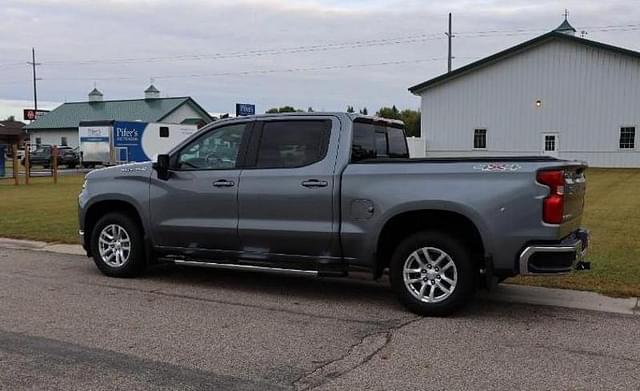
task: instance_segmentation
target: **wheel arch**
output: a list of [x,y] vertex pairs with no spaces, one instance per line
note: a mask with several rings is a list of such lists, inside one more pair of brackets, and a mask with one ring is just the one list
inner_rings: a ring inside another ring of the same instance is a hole
[[107,199],[94,202],[87,209],[84,215],[84,245],[88,254],[92,252],[91,245],[91,240],[93,233],[93,229],[100,218],[108,213],[115,212],[119,212],[124,214],[131,218],[137,223],[141,230],[146,243],[148,237],[146,228],[144,224],[140,213],[136,207],[128,201],[115,199]]
[[484,265],[487,254],[487,244],[483,237],[481,227],[464,213],[448,209],[440,209],[426,208],[424,209],[414,209],[402,211],[393,215],[386,220],[379,232],[376,243],[375,261],[375,267],[373,268],[374,278],[379,278],[390,263],[392,253],[402,240],[414,233],[419,231],[432,230],[447,233],[462,240],[464,244],[470,248],[472,256],[477,263],[479,268]]

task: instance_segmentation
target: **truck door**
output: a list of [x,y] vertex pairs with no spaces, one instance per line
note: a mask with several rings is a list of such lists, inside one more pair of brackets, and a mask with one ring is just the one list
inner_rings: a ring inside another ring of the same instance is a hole
[[336,245],[337,217],[334,207],[337,203],[338,184],[334,182],[337,150],[341,124],[336,117],[328,116],[265,119],[257,122],[255,136],[249,149],[246,168],[240,174],[239,203],[239,234],[244,258],[291,260],[314,260],[321,256],[337,255],[331,248]]
[[242,154],[242,147],[246,147],[251,121],[218,127],[205,132],[171,155],[171,169],[169,179],[165,181],[152,178],[150,193],[150,208],[154,241],[158,246],[182,248],[231,251],[238,250],[239,242],[237,229],[238,217],[237,190],[241,171],[239,167]]

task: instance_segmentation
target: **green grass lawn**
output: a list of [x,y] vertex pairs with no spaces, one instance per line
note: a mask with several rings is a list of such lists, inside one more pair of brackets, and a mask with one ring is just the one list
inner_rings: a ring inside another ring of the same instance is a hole
[[592,263],[592,270],[588,272],[577,272],[566,276],[548,277],[517,277],[509,281],[523,284],[594,291],[613,296],[627,297],[629,296],[640,297],[640,169],[589,169],[587,173],[587,191],[583,224],[592,234],[588,258]]
[[[640,296],[640,210],[640,169],[590,169],[587,174],[587,194],[583,225],[593,232],[588,260],[592,261],[592,271],[574,273],[566,276],[548,277],[517,277],[509,281],[521,284],[588,290],[621,297]],[[10,180],[0,180],[0,237],[22,238],[65,243],[77,243],[77,197],[83,180],[82,176],[59,177],[59,184],[54,185],[51,178],[34,178],[29,186],[13,186]]]
[[0,237],[7,237],[65,243],[78,243],[77,204],[77,198],[84,178],[83,174],[75,176],[59,176],[57,184],[53,184],[53,178],[30,178],[30,185],[24,185],[24,178],[20,178],[21,184],[16,187],[12,179],[4,179],[0,181]]

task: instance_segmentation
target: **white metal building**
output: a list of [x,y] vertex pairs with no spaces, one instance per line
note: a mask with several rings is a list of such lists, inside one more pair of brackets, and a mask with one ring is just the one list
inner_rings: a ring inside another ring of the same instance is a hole
[[583,160],[596,167],[640,167],[640,145],[637,134],[640,123],[640,53],[574,36],[575,31],[566,20],[558,29],[410,88],[411,92],[421,97],[421,132],[426,141],[426,155],[430,157],[453,156],[537,155],[546,154],[561,158]]

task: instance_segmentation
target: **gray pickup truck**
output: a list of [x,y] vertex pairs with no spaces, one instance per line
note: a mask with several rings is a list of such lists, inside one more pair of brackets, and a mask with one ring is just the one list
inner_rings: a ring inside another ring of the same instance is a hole
[[544,157],[513,157],[410,159],[402,122],[342,113],[304,113],[265,115],[224,120],[210,124],[153,163],[137,163],[96,170],[88,174],[79,199],[79,223],[83,247],[104,274],[116,277],[136,276],[152,263],[171,262],[181,265],[287,273],[316,276],[346,276],[351,270],[366,269],[377,279],[388,270],[393,289],[403,304],[420,314],[447,314],[466,302],[476,287],[514,275],[567,273],[581,263],[588,243],[588,233],[580,228],[585,192],[585,164]]

